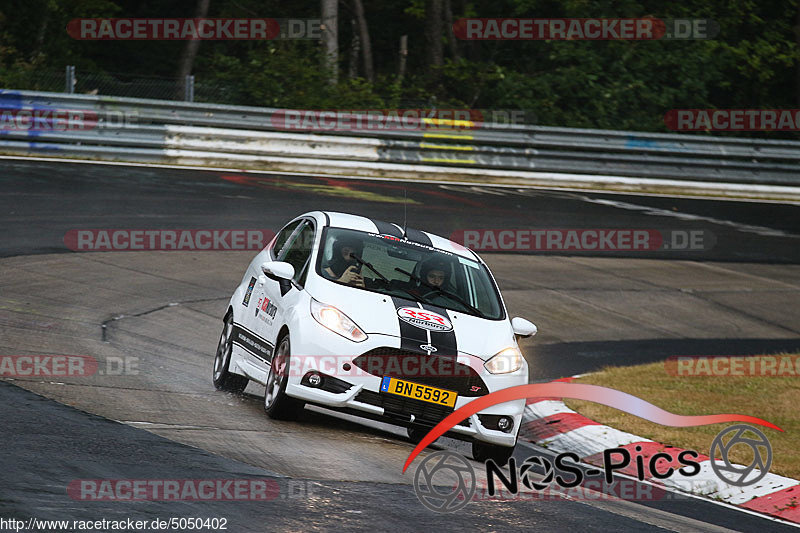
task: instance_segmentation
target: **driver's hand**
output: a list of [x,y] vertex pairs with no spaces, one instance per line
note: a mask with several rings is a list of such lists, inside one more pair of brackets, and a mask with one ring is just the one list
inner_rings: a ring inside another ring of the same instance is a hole
[[360,287],[364,287],[364,280],[362,276],[357,271],[358,267],[354,265],[348,268],[339,279],[341,282]]

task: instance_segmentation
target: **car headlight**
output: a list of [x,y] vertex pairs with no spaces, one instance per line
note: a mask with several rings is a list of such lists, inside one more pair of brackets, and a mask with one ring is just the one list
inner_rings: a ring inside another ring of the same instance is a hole
[[501,374],[514,372],[520,369],[523,364],[523,358],[520,350],[516,347],[508,347],[498,353],[486,362],[484,366],[491,374]]
[[355,342],[361,342],[367,339],[367,335],[348,317],[335,307],[324,304],[312,298],[311,301],[311,314],[318,323],[330,330],[346,338]]

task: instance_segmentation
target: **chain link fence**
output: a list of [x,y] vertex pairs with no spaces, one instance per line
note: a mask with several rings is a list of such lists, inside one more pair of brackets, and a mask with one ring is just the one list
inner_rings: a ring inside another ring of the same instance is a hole
[[[0,88],[12,88],[18,90],[67,93],[162,100],[185,101],[203,103],[253,106],[264,105],[260,102],[256,102],[243,84],[234,79],[207,81],[200,77],[190,76],[183,80],[176,77],[163,77],[134,75],[122,73],[94,72],[83,71],[73,66],[66,66],[64,70],[53,70],[35,69],[11,72],[0,69]],[[401,100],[397,108],[403,110],[425,110],[434,113],[441,107],[434,96],[426,99],[408,98]],[[489,110],[473,110],[484,116],[487,121],[512,123],[510,120]],[[531,112],[523,112],[513,123],[536,125],[536,116]],[[353,111],[368,109],[370,106],[354,107]]]
[[248,104],[236,88],[220,83],[206,82],[191,76],[185,79],[112,73],[84,72],[68,65],[64,70],[38,70],[7,72],[0,72],[0,86],[23,90],[51,92],[72,92],[76,94],[84,94],[165,100],[190,101],[225,104]]
[[[302,108],[279,101],[264,101],[264,95],[257,95],[240,80],[232,76],[209,80],[194,76],[185,78],[135,75],[123,73],[82,71],[73,66],[66,66],[63,70],[43,69],[4,69],[0,65],[0,88],[46,92],[62,92],[79,94],[233,105]],[[534,110],[518,109],[471,109],[488,122],[521,125],[545,125]],[[451,111],[446,104],[441,106],[434,95],[427,98],[404,97],[393,106],[400,110],[426,110],[433,113],[440,109]],[[748,137],[775,140],[800,140],[800,130],[780,130],[758,131],[747,131]],[[710,131],[706,132],[693,132],[693,135],[726,138],[741,138],[742,131]],[[365,105],[342,108],[355,112],[382,107]],[[320,109],[311,105],[302,109]]]
[[234,91],[222,84],[205,82],[201,80],[196,80],[194,76],[189,76],[185,79],[137,76],[112,73],[82,73],[78,72],[75,76],[74,93],[166,100],[176,100],[226,104],[239,104]]
[[0,70],[0,87],[27,90],[47,92],[65,92],[65,70],[57,71],[45,71],[37,69],[29,70]]
[[[185,80],[174,77],[163,77],[134,75],[122,73],[96,72],[83,71],[73,66],[66,66],[64,70],[47,70],[39,69],[13,72],[0,70],[0,88],[11,88],[19,90],[50,92],[65,92],[78,94],[181,101],[235,105],[265,105],[255,101],[243,85],[234,79],[207,81],[200,77],[192,76]],[[404,98],[396,105],[400,109],[422,109],[434,111],[442,107],[435,97],[425,98]],[[536,124],[536,115],[528,110],[519,124]],[[371,106],[356,107],[352,109],[365,109]]]

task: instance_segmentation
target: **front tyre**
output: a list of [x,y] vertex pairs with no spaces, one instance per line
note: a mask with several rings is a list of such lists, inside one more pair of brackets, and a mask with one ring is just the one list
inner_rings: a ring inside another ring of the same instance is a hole
[[407,434],[410,441],[414,444],[419,444],[422,440],[429,432],[431,428],[407,427]]
[[233,336],[233,316],[231,312],[225,319],[223,328],[218,345],[214,362],[212,378],[215,388],[223,391],[239,393],[245,389],[249,381],[246,377],[229,372],[229,367],[231,359]]
[[489,459],[492,459],[499,466],[505,466],[513,454],[514,447],[508,447],[481,442],[477,441],[473,441],[472,446],[472,454],[474,459],[479,462],[483,463]]
[[279,339],[273,356],[266,382],[264,408],[269,418],[280,420],[296,420],[304,408],[304,402],[287,396],[285,392],[289,374],[290,342],[288,332]]

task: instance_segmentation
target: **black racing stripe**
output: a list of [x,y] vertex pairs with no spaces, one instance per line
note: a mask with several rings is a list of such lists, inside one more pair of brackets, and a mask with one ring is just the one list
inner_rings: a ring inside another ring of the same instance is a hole
[[[458,356],[457,338],[454,328],[449,331],[431,331],[431,344],[437,348],[437,355],[445,355]],[[425,303],[421,303],[425,310],[434,312],[447,318],[452,324],[453,320],[445,308]]]
[[238,324],[234,323],[232,334],[233,338],[232,342],[238,345],[256,357],[269,363],[272,359],[273,345],[255,334],[247,330]]
[[380,234],[389,235],[396,237],[401,238],[403,237],[402,232],[394,225],[380,220],[370,219],[377,228]]
[[406,235],[407,239],[417,243],[429,246],[432,246],[432,242],[430,238],[424,232],[411,228],[406,228]]
[[[428,344],[428,338],[425,330],[414,326],[397,317],[400,329],[401,343],[401,349],[410,351],[416,353],[421,353],[420,346]],[[414,301],[392,296],[392,299],[395,306],[396,310],[405,307],[419,308],[418,303]]]

